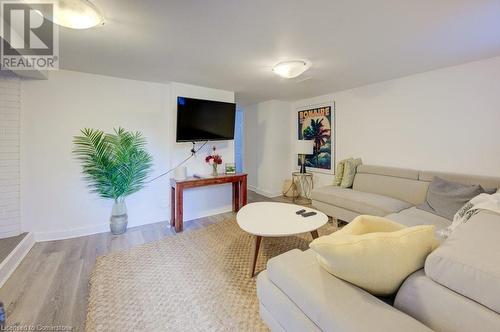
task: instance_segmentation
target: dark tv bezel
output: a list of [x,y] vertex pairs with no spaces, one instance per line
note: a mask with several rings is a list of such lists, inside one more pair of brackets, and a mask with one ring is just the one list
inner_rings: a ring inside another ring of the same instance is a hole
[[178,112],[179,98],[181,98],[193,100],[206,101],[219,103],[228,104],[234,105],[234,117],[236,120],[236,103],[228,102],[221,101],[217,100],[201,99],[181,96],[177,96],[176,115],[176,143],[197,142],[203,142],[224,141],[229,141],[234,140],[235,133],[236,131],[234,127],[233,130],[233,137],[231,138],[210,139],[202,138],[195,138],[187,140],[181,139],[178,138],[178,120],[177,122]]

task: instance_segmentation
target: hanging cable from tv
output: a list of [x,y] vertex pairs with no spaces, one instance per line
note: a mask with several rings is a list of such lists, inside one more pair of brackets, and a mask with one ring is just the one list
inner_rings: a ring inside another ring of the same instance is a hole
[[147,183],[150,183],[170,173],[187,162],[188,161],[198,153],[209,141],[207,139],[197,150],[196,147],[196,143],[192,141],[192,147],[190,151],[191,153],[187,158],[182,161],[172,168],[163,173],[148,181]]

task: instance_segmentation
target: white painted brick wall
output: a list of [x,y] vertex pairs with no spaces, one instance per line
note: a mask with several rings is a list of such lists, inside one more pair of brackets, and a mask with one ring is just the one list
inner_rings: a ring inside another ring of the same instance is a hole
[[21,229],[20,224],[20,111],[21,107],[20,92],[20,79],[14,76],[0,76],[0,238],[18,235]]

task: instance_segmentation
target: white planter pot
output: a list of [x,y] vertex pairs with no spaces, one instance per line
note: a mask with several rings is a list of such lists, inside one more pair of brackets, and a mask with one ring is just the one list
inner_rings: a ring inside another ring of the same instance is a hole
[[110,220],[110,229],[112,234],[117,235],[125,233],[127,229],[128,218],[126,205],[124,200],[119,201],[115,201],[113,205]]

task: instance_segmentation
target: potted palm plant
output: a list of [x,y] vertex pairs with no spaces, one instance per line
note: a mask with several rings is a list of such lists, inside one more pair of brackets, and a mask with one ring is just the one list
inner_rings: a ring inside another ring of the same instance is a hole
[[73,141],[74,145],[73,153],[81,163],[85,181],[92,193],[97,193],[100,197],[114,200],[110,221],[110,229],[113,234],[121,234],[126,231],[128,220],[125,198],[143,188],[152,166],[152,157],[145,149],[146,141],[140,132],[129,132],[120,127],[114,130],[114,134],[107,134],[100,130],[86,128],[81,130],[81,136],[75,136]]

